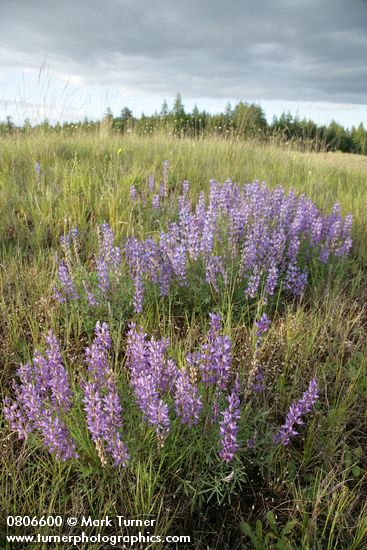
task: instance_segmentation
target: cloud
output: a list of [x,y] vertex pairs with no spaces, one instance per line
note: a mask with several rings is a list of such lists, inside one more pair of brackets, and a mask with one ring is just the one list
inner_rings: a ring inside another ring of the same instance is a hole
[[367,66],[365,53],[367,49],[367,3],[363,0],[272,0],[209,0],[172,2],[167,0],[79,0],[75,2],[54,0],[2,0],[0,11],[0,66],[19,70],[38,69],[45,58],[51,65],[54,72],[63,78],[73,77],[80,86],[106,85],[145,95],[171,96],[180,90],[184,97],[241,98],[252,100],[271,99],[367,104]]

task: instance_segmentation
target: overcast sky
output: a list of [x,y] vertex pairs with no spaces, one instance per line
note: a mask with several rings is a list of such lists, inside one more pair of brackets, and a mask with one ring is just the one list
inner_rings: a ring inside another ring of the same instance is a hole
[[108,104],[116,114],[127,104],[137,114],[159,110],[164,97],[170,102],[177,92],[181,92],[188,110],[195,104],[213,111],[223,109],[228,100],[235,102],[241,99],[261,103],[268,117],[289,109],[295,114],[310,116],[319,122],[330,121],[333,117],[346,125],[367,123],[367,0],[133,0],[0,0],[0,120],[9,113],[18,118],[48,116],[52,119],[67,118],[100,117]]

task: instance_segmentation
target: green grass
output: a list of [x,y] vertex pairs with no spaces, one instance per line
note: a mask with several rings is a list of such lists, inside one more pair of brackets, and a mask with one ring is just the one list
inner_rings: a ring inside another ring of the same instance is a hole
[[[56,274],[55,259],[59,235],[77,225],[83,233],[85,260],[91,257],[95,225],[108,219],[119,241],[124,236],[152,234],[171,216],[169,210],[156,221],[129,203],[129,185],[143,183],[151,172],[160,177],[162,160],[169,159],[171,187],[188,178],[194,194],[207,189],[211,177],[223,182],[228,176],[240,183],[264,179],[271,188],[280,185],[311,197],[319,208],[327,213],[335,202],[340,202],[344,214],[351,212],[354,216],[352,256],[325,269],[314,268],[310,286],[300,303],[282,303],[261,353],[270,386],[261,408],[244,410],[241,426],[241,453],[230,469],[222,465],[211,452],[215,433],[205,438],[197,431],[173,430],[163,450],[158,451],[153,434],[142,425],[138,417],[129,418],[133,430],[127,442],[135,457],[126,471],[102,468],[83,427],[75,418],[75,434],[82,443],[87,459],[60,465],[33,440],[25,445],[3,425],[0,437],[0,534],[5,532],[6,515],[114,516],[141,517],[146,514],[158,521],[150,534],[190,534],[193,548],[363,549],[367,547],[366,495],[367,437],[366,429],[367,393],[366,293],[367,281],[367,165],[364,158],[349,155],[304,153],[240,141],[210,139],[199,141],[129,136],[93,135],[60,136],[41,134],[4,138],[0,142],[0,317],[0,396],[7,395],[18,364],[31,359],[34,348],[41,347],[47,328],[53,327],[60,339],[71,375],[77,377],[81,367],[83,346],[91,339],[93,323],[78,307],[66,313],[50,299]],[[183,305],[151,301],[147,310],[136,319],[147,329],[170,336],[178,361],[196,344],[207,322],[207,305],[189,296]],[[269,447],[260,437],[281,423],[292,399],[299,398],[310,378],[316,374],[320,385],[320,400],[305,430],[290,448]],[[248,309],[234,315],[229,298],[220,302],[227,332],[235,342],[236,358],[245,377],[250,368],[252,342]],[[119,310],[99,312],[112,325],[114,344],[112,359],[117,374],[123,371],[127,321],[133,316],[126,296]],[[246,448],[246,440],[258,432],[259,444],[253,452]],[[39,160],[43,169],[40,178],[35,173],[35,160]]]

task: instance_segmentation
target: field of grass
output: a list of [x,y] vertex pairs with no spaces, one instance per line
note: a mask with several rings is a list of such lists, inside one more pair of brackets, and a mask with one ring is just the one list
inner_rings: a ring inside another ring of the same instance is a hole
[[[197,346],[208,327],[208,311],[221,312],[225,334],[232,338],[234,359],[245,382],[251,369],[254,337],[253,322],[258,306],[254,300],[235,303],[231,297],[209,297],[199,288],[165,301],[152,296],[141,314],[133,314],[130,293],[116,289],[117,300],[91,314],[83,305],[58,304],[52,296],[57,274],[56,252],[60,254],[59,237],[77,226],[82,237],[81,258],[86,264],[93,259],[96,226],[108,220],[119,243],[132,235],[145,238],[158,234],[171,215],[168,207],[154,220],[143,208],[130,202],[130,186],[142,187],[151,173],[159,180],[164,159],[170,163],[168,186],[176,190],[183,180],[189,180],[193,196],[208,190],[211,177],[223,183],[228,177],[239,183],[265,180],[271,190],[279,185],[310,197],[323,213],[329,213],[334,203],[340,203],[343,214],[353,214],[353,245],[350,255],[321,267],[316,262],[310,271],[309,284],[300,299],[281,298],[272,311],[272,325],[261,347],[261,362],[267,389],[244,405],[239,430],[240,448],[234,462],[226,465],[213,453],[215,432],[202,436],[201,427],[172,429],[163,448],[158,448],[155,436],[133,411],[124,420],[132,428],[126,437],[132,460],[127,467],[102,466],[75,408],[75,437],[85,453],[80,458],[61,463],[48,453],[37,439],[19,440],[0,414],[0,546],[5,543],[6,516],[103,516],[147,517],[156,519],[149,535],[189,535],[192,541],[176,548],[210,549],[367,549],[367,307],[367,164],[363,158],[350,155],[305,153],[239,141],[210,140],[174,140],[167,137],[138,138],[134,136],[92,135],[55,136],[42,133],[0,140],[0,396],[12,395],[12,380],[19,365],[31,360],[35,349],[43,349],[45,336],[51,327],[59,340],[73,389],[83,369],[83,350],[92,340],[96,320],[109,323],[113,342],[110,360],[118,380],[124,412],[128,409],[124,380],[126,339],[129,321],[136,321],[147,333],[170,337],[170,348],[178,363]],[[289,446],[269,445],[266,437],[282,424],[292,401],[299,399],[313,376],[318,379],[319,399],[296,439]],[[175,548],[175,544],[135,544],[134,548]],[[81,527],[64,527],[63,533],[81,534]],[[35,528],[18,528],[15,534],[35,533]],[[55,528],[43,529],[43,533],[60,534]],[[88,529],[88,534],[102,533],[103,528]],[[96,543],[85,548],[110,548]],[[35,170],[36,161],[41,165],[40,175]],[[70,543],[53,548],[73,548]],[[255,447],[245,443],[254,438]]]

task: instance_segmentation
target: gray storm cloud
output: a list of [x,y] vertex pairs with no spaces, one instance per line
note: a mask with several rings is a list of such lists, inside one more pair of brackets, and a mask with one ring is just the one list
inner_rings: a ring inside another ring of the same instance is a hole
[[172,95],[179,90],[186,96],[194,97],[302,100],[367,104],[367,2],[363,0],[278,0],[268,1],[225,0],[182,0],[178,2],[163,0],[103,0],[80,0],[75,2],[55,0],[0,0],[0,65],[17,69],[38,68],[43,59],[47,59],[58,72],[64,76],[77,75],[84,84],[101,84],[134,89],[144,93]]

